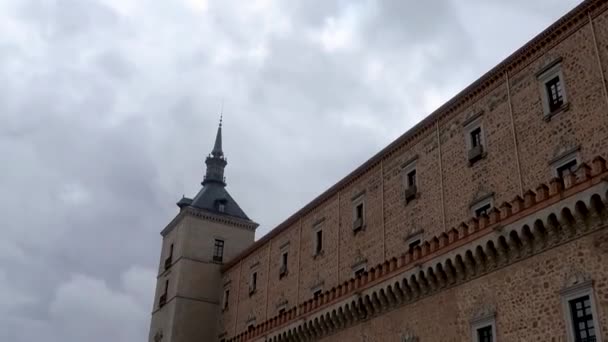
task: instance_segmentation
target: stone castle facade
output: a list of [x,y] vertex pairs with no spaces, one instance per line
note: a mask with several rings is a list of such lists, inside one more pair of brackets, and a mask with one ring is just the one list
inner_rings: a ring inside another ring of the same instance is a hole
[[608,155],[608,0],[586,0],[403,135],[256,242],[253,235],[257,226],[243,211],[227,191],[223,173],[227,163],[222,151],[221,123],[200,192],[193,198],[178,201],[180,212],[161,233],[163,238],[149,342],[231,341],[396,341],[537,341],[608,342],[608,169],[605,159]]

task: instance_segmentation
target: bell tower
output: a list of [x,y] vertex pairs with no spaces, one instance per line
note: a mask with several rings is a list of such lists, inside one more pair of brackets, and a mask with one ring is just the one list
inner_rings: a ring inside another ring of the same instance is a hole
[[180,210],[176,217],[161,231],[162,243],[156,289],[148,342],[185,342],[218,341],[217,324],[220,312],[221,292],[221,265],[239,254],[254,242],[254,234],[258,224],[249,219],[226,189],[226,182],[224,172],[227,162],[222,149],[222,120],[220,120],[212,153],[205,158],[206,170],[201,189],[193,199],[184,197],[176,204]]

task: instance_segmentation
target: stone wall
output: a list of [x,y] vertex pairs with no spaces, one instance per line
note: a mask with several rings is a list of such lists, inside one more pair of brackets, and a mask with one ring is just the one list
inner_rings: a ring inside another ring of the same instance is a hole
[[[253,316],[257,325],[278,315],[280,304],[287,303],[287,311],[312,298],[312,289],[319,286],[325,291],[353,278],[354,266],[363,262],[368,268],[407,252],[406,238],[419,231],[424,241],[441,235],[471,218],[471,204],[490,195],[496,208],[518,196],[524,197],[523,189],[533,189],[555,176],[551,162],[564,151],[577,150],[580,161],[590,163],[594,155],[608,156],[608,99],[604,78],[608,68],[608,18],[605,1],[586,1],[578,10],[541,35],[530,45],[492,71],[342,181],[313,205],[305,208],[251,252],[231,263],[224,270],[224,279],[230,279],[231,293],[239,293],[221,320],[231,323],[220,327],[229,338],[247,330],[248,323]],[[532,319],[539,312],[532,310],[524,315],[518,312],[519,299],[497,290],[503,288],[526,298],[532,293],[547,300],[537,310],[546,310],[545,316],[555,320],[560,315],[551,296],[561,282],[568,259],[558,260],[560,255],[590,243],[589,239],[557,248],[536,261],[528,261],[496,274],[461,285],[425,300],[425,306],[442,310],[415,310],[423,301],[365,322],[326,339],[339,341],[357,337],[361,341],[376,341],[372,338],[362,339],[365,332],[376,332],[387,340],[395,340],[408,315],[417,315],[412,320],[430,340],[442,340],[451,333],[468,338],[469,316],[488,297],[500,308],[498,320],[500,337],[515,341],[521,340],[517,332],[523,325],[530,324],[530,331],[540,337],[548,327],[548,319]],[[544,116],[537,72],[560,57],[568,100],[568,109],[548,119]],[[465,123],[475,115],[481,124],[487,149],[483,158],[472,165],[468,162]],[[403,167],[414,159],[416,164],[418,194],[413,201],[405,201]],[[364,229],[353,233],[353,200],[364,200]],[[592,256],[590,248],[584,246],[581,258],[590,262],[590,271],[600,272],[600,263],[606,256]],[[281,248],[287,244],[289,253],[288,275],[279,278]],[[257,293],[249,297],[248,284],[253,264],[259,265]],[[323,229],[323,254],[313,256],[314,229]],[[443,315],[448,323],[446,330],[438,331],[434,322]],[[541,275],[549,277],[540,285],[531,284],[527,278]],[[485,289],[481,284],[486,281],[490,285]],[[388,328],[381,333],[384,323]]]

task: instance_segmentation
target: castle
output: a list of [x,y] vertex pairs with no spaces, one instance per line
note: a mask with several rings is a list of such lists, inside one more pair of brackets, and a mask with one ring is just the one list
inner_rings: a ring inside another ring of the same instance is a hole
[[471,341],[475,342],[530,341],[608,342],[608,170],[605,159],[608,155],[608,0],[586,0],[351,173],[260,239],[254,242],[255,224],[227,192],[224,171],[227,164],[222,148],[222,128],[220,123],[212,152],[206,159],[207,168],[200,192],[194,197],[179,200],[179,214],[162,230],[162,247],[149,338],[149,342],[322,341]]

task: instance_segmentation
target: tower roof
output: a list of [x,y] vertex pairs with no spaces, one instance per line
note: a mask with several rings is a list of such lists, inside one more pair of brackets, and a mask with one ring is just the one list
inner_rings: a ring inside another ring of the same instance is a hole
[[180,208],[191,207],[205,210],[219,214],[249,220],[248,216],[244,212],[226,189],[226,184],[224,174],[224,170],[227,163],[222,148],[222,118],[221,116],[215,140],[214,146],[210,155],[206,158],[205,162],[207,167],[206,173],[202,183],[203,187],[193,199],[183,197],[177,204]]

